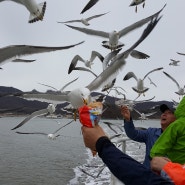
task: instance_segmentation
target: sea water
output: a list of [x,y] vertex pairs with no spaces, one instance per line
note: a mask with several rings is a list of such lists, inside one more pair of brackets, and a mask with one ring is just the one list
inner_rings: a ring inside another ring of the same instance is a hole
[[[87,184],[96,185],[110,185],[111,174],[107,167],[106,168],[98,156],[93,157],[91,152],[84,145],[81,133],[81,124],[77,121],[73,122],[59,131],[60,136],[55,140],[49,140],[46,135],[38,134],[28,134],[24,135],[15,133],[17,131],[31,133],[39,132],[48,134],[53,132],[71,120],[67,119],[34,118],[21,127],[15,130],[10,130],[22,121],[26,117],[2,117],[0,120],[0,184],[3,185],[74,185],[83,185]],[[139,161],[143,161],[144,152],[145,148],[143,144],[139,144],[132,141],[127,141],[127,153]],[[159,120],[147,120],[143,122],[139,121],[135,121],[135,126],[146,127],[159,127]],[[115,133],[102,123],[101,124],[109,135],[114,135]],[[108,120],[121,125],[123,121],[115,120]]]

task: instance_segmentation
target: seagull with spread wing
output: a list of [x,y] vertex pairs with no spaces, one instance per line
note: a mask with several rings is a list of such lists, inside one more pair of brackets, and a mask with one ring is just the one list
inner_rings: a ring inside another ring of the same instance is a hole
[[[22,56],[35,54],[42,53],[50,52],[55,51],[67,49],[74,47],[83,43],[85,42],[83,41],[76,44],[66,46],[54,47],[41,46],[23,45],[12,45],[1,48],[0,49],[0,65],[4,65],[3,64],[10,61],[11,60],[13,60],[13,62],[21,62],[22,59],[16,59],[17,55],[18,57]],[[25,60],[22,62],[26,62]],[[30,61],[26,61],[28,62],[30,62]]]
[[[29,20],[28,22],[31,23],[33,23],[37,21],[42,21],[45,13],[46,7],[46,1],[38,4],[35,0],[10,0],[14,2],[22,5],[25,6],[30,13]],[[9,0],[0,0],[0,2],[7,1]]]
[[174,93],[179,94],[177,95],[181,96],[185,95],[185,85],[182,87],[180,87],[179,82],[178,84],[177,80],[174,80],[176,79],[172,77],[172,76],[167,73],[163,71],[163,73],[175,83],[178,89],[179,90]]
[[10,130],[14,130],[20,127],[26,123],[30,120],[36,117],[45,115],[49,114],[53,114],[55,111],[55,106],[53,104],[49,104],[47,108],[45,109],[39,110],[34,112],[23,120],[22,122],[17,125],[17,126]]
[[97,18],[107,14],[108,12],[107,13],[99,14],[93,16],[87,17],[89,18],[84,18],[80,19],[67,21],[63,22],[57,22],[60,23],[69,23],[80,22],[86,26],[89,26],[90,25],[89,21],[95,18]]
[[75,120],[71,120],[71,121],[64,125],[63,125],[55,131],[53,133],[49,133],[48,135],[48,133],[40,132],[24,132],[16,131],[17,134],[21,134],[28,135],[26,134],[31,135],[42,135],[46,136],[51,140],[55,140],[58,136],[59,138],[60,134],[57,134],[57,132],[66,126],[73,122]]
[[137,103],[142,103],[150,101],[154,99],[155,97],[155,96],[149,99],[143,100],[136,100],[138,97],[133,100],[127,99],[126,100],[126,96],[123,97],[125,98],[121,98],[120,100],[115,101],[115,104],[120,107],[121,106],[127,106],[129,110],[131,110],[132,111]]
[[135,108],[133,109],[140,115],[139,119],[142,121],[149,119],[148,117],[153,115],[157,113],[157,111],[149,113],[142,113],[138,110]]
[[123,43],[119,41],[119,39],[132,31],[138,28],[151,21],[151,19],[155,19],[164,8],[166,5],[161,9],[161,10],[154,14],[150,16],[132,24],[131,25],[124,28],[119,31],[114,30],[110,32],[101,31],[97,30],[90,29],[79,27],[71,26],[66,24],[66,26],[67,26],[73,29],[84,33],[89,35],[101,37],[109,39],[108,41],[103,41],[103,46],[109,49],[114,50],[120,48],[125,45]]
[[169,60],[173,61],[168,64],[171,66],[179,66],[179,63],[182,61],[171,59]]
[[123,79],[124,80],[129,80],[130,78],[134,78],[136,80],[137,84],[135,87],[132,87],[133,90],[138,93],[139,97],[142,93],[144,95],[145,92],[149,90],[149,88],[144,86],[144,81],[147,76],[152,73],[156,71],[162,70],[164,68],[162,67],[158,68],[157,68],[150,71],[145,75],[143,79],[137,77],[134,72],[128,72]]
[[91,71],[86,68],[80,67],[76,67],[78,61],[80,61],[84,63],[86,67],[90,68],[91,69],[92,64],[93,66],[93,62],[97,56],[102,62],[104,58],[103,57],[100,53],[96,51],[92,51],[91,54],[91,56],[89,60],[85,60],[85,59],[78,55],[75,55],[71,62],[71,63],[68,70],[68,74],[69,74],[74,70],[81,70],[90,72],[97,77],[97,75]]

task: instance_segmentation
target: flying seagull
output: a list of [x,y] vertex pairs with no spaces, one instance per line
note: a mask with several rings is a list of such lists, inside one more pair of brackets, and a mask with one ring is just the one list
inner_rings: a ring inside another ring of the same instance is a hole
[[127,50],[117,55],[112,60],[111,64],[99,75],[89,84],[85,87],[77,88],[69,92],[56,94],[56,93],[52,94],[46,93],[18,93],[14,95],[27,99],[36,99],[41,101],[43,100],[47,102],[52,101],[56,101],[59,103],[63,102],[61,101],[66,101],[70,102],[73,107],[77,109],[78,108],[83,105],[88,103],[91,102],[91,98],[90,94],[94,91],[101,87],[102,87],[103,84],[107,82],[107,80],[110,81],[109,79],[113,78],[114,79],[118,72],[126,63],[125,59],[127,58],[131,51],[141,43],[151,32],[157,24],[161,17],[160,18],[152,19],[151,21],[145,29],[139,39]]
[[136,7],[135,10],[136,14],[137,12],[137,6],[142,3],[144,4],[142,5],[144,9],[145,5],[145,0],[132,0],[131,4],[129,5],[131,6],[135,6]]
[[86,26],[89,26],[90,25],[89,21],[95,18],[101,17],[102,16],[108,13],[107,11],[107,13],[99,14],[86,18],[79,19],[77,20],[73,20],[62,22],[57,22],[60,23],[67,23],[80,22]]
[[[46,2],[43,2],[38,4],[36,1],[37,0],[10,0],[14,2],[22,5],[25,6],[30,13],[29,20],[28,22],[31,23],[33,23],[37,21],[42,21],[45,13],[46,7]],[[0,2],[5,1],[7,0],[0,0]]]
[[179,94],[177,95],[181,96],[185,95],[185,84],[184,87],[180,87],[179,83],[170,75],[167,73],[163,71],[163,73],[173,81],[176,85],[178,89],[179,90],[174,93]]
[[141,116],[139,118],[141,121],[149,119],[148,118],[148,117],[153,115],[157,113],[157,111],[149,113],[144,114],[146,113],[141,113],[141,112],[134,108],[134,110]]
[[120,107],[121,106],[127,106],[129,109],[130,110],[132,111],[133,110],[135,105],[138,103],[142,103],[150,101],[154,99],[155,97],[155,96],[149,99],[143,100],[138,101],[136,100],[138,97],[133,100],[127,99],[126,100],[126,96],[123,96],[125,97],[120,99],[120,100],[115,101],[115,104]]
[[92,51],[90,60],[86,60],[81,57],[78,55],[75,56],[72,61],[70,65],[68,70],[68,74],[70,74],[73,70],[77,70],[84,71],[92,73],[96,78],[98,76],[90,69],[82,67],[76,67],[77,63],[78,59],[79,60],[85,63],[85,66],[91,68],[91,64],[92,65],[95,58],[96,57],[98,57],[102,63],[102,66],[103,70],[106,69],[109,64],[109,63],[113,57],[114,57],[118,54],[121,49],[117,49],[119,50],[115,50],[109,53],[104,57],[98,52],[96,51]]
[[[74,47],[83,43],[85,42],[83,41],[76,44],[66,46],[54,47],[39,46],[25,45],[12,45],[1,48],[0,49],[0,65],[1,65],[11,60],[17,59],[15,58],[18,56],[22,56],[35,54],[42,53],[50,52],[60,50],[68,49],[72,47]],[[16,62],[15,60],[14,62]]]
[[169,65],[174,66],[179,66],[179,62],[180,62],[182,61],[171,59],[169,60],[173,61],[169,63]]
[[71,63],[68,70],[68,74],[70,74],[72,71],[73,70],[75,69],[78,61],[80,61],[84,63],[86,67],[90,68],[91,70],[91,64],[92,66],[93,62],[97,56],[102,62],[104,58],[103,57],[100,53],[96,51],[92,51],[91,54],[91,56],[89,60],[86,60],[80,56],[79,55],[75,55],[71,62]]
[[161,10],[154,14],[150,16],[132,24],[129,26],[124,28],[119,31],[114,30],[110,32],[101,31],[97,30],[90,29],[79,27],[72,26],[65,24],[67,26],[73,29],[84,33],[89,35],[101,37],[109,39],[108,41],[104,41],[102,42],[104,47],[113,50],[120,48],[125,45],[119,41],[119,39],[132,31],[142,26],[158,16],[161,11],[163,10],[166,5],[161,9]]
[[66,126],[73,122],[75,120],[71,120],[71,121],[64,125],[63,125],[55,131],[53,133],[49,133],[48,135],[48,133],[40,132],[24,132],[16,131],[17,134],[24,134],[27,135],[25,134],[32,135],[44,135],[48,137],[49,139],[54,140],[61,135],[59,134],[57,134],[57,132]]
[[55,111],[55,106],[53,104],[49,104],[47,108],[45,109],[39,110],[34,112],[30,115],[27,117],[20,123],[15,127],[12,129],[10,130],[14,130],[20,127],[26,123],[30,120],[36,117],[49,114],[53,114]]
[[128,72],[123,79],[124,80],[130,80],[128,79],[133,78],[135,79],[137,83],[136,87],[132,87],[132,89],[140,95],[143,94],[143,96],[145,92],[149,90],[149,88],[144,86],[144,81],[147,76],[152,73],[156,71],[162,70],[164,68],[162,67],[158,68],[157,68],[150,71],[145,75],[143,79],[139,78],[137,78],[137,76],[133,73],[135,72]]

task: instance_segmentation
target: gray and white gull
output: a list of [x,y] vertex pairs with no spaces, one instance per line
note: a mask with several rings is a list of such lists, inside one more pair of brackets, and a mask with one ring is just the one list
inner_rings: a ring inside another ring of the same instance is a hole
[[144,95],[145,92],[149,90],[149,88],[144,86],[144,81],[147,76],[152,73],[156,71],[162,70],[164,68],[162,67],[158,68],[157,68],[150,71],[145,75],[142,79],[137,77],[134,72],[128,72],[123,79],[124,80],[130,80],[128,79],[134,78],[136,80],[137,84],[135,87],[132,87],[133,90],[138,93],[139,97],[142,93]]
[[52,133],[48,133],[50,134],[43,132],[24,132],[16,131],[17,134],[32,135],[43,135],[48,137],[48,139],[53,140],[57,140],[55,139],[61,135],[56,133],[61,130],[61,129],[65,127],[74,121],[75,120],[72,120],[70,121],[64,125],[63,125],[56,130]]
[[[74,47],[83,43],[85,42],[83,41],[76,44],[66,46],[52,47],[42,46],[24,45],[11,45],[1,48],[0,49],[0,65],[4,65],[3,64],[12,60],[14,62],[21,62],[21,60],[19,59],[17,59],[17,57],[29,55],[41,53],[43,53],[55,51],[68,49]],[[22,62],[29,62],[31,61],[27,61],[23,60]]]
[[36,117],[45,115],[49,114],[53,114],[55,111],[55,106],[53,104],[49,104],[47,107],[47,108],[33,112],[32,114],[27,117],[20,123],[15,127],[12,129],[10,130],[14,130],[20,127],[26,123],[30,120]]
[[181,96],[185,95],[185,85],[182,87],[181,87],[175,78],[174,78],[170,75],[164,71],[162,72],[175,83],[178,89],[175,93],[179,95],[180,96]]
[[[46,1],[43,2],[38,4],[36,1],[37,0],[10,0],[14,2],[22,5],[25,6],[30,13],[29,20],[28,22],[31,23],[33,23],[37,21],[42,21],[45,13],[46,7]],[[0,2],[7,1],[11,1],[9,0],[0,0]]]
[[142,26],[147,23],[151,21],[150,20],[155,18],[158,17],[159,13],[163,10],[166,5],[161,9],[161,10],[154,14],[148,17],[134,23],[129,26],[126,27],[118,31],[114,30],[109,32],[102,31],[90,29],[79,27],[72,26],[65,24],[67,26],[73,29],[84,33],[89,35],[101,37],[109,39],[108,41],[104,41],[102,42],[104,47],[109,49],[114,50],[119,48],[125,45],[121,42],[118,40],[122,37],[134,30],[141,27]]
[[57,22],[60,23],[69,23],[80,22],[86,26],[89,26],[90,25],[89,21],[96,18],[100,17],[107,14],[108,12],[107,13],[99,14],[92,16],[91,16],[87,18],[78,19],[74,20],[71,20],[63,22]]

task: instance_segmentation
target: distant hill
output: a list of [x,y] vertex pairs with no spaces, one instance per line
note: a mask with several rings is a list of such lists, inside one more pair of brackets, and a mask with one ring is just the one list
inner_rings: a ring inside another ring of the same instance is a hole
[[[48,104],[48,103],[44,102],[27,100],[14,96],[6,96],[6,95],[14,93],[21,93],[22,91],[13,87],[10,87],[0,86],[0,114],[2,115],[6,114],[19,115],[25,115],[30,114],[35,111],[46,108]],[[164,103],[168,105],[172,106],[173,103],[168,101],[149,101],[151,102],[137,103],[135,107],[135,108],[141,112],[146,113],[154,111],[158,112],[149,118],[154,119],[159,119],[161,114],[158,107],[155,106],[160,105]],[[102,118],[107,119],[113,119],[122,118],[119,107],[115,105],[115,101],[119,99],[110,96],[106,96],[106,103],[108,107],[104,113],[103,112]],[[69,103],[65,102],[67,103],[62,103],[57,105],[56,110],[56,114],[58,115],[59,114],[63,115],[65,112],[60,109],[62,108],[69,104]],[[132,111],[132,115],[133,119],[136,119],[140,116],[134,111]],[[93,96],[103,95],[102,94],[97,92],[93,92],[92,95]],[[31,91],[35,93],[36,90]],[[150,109],[154,107],[157,107],[154,109]]]

